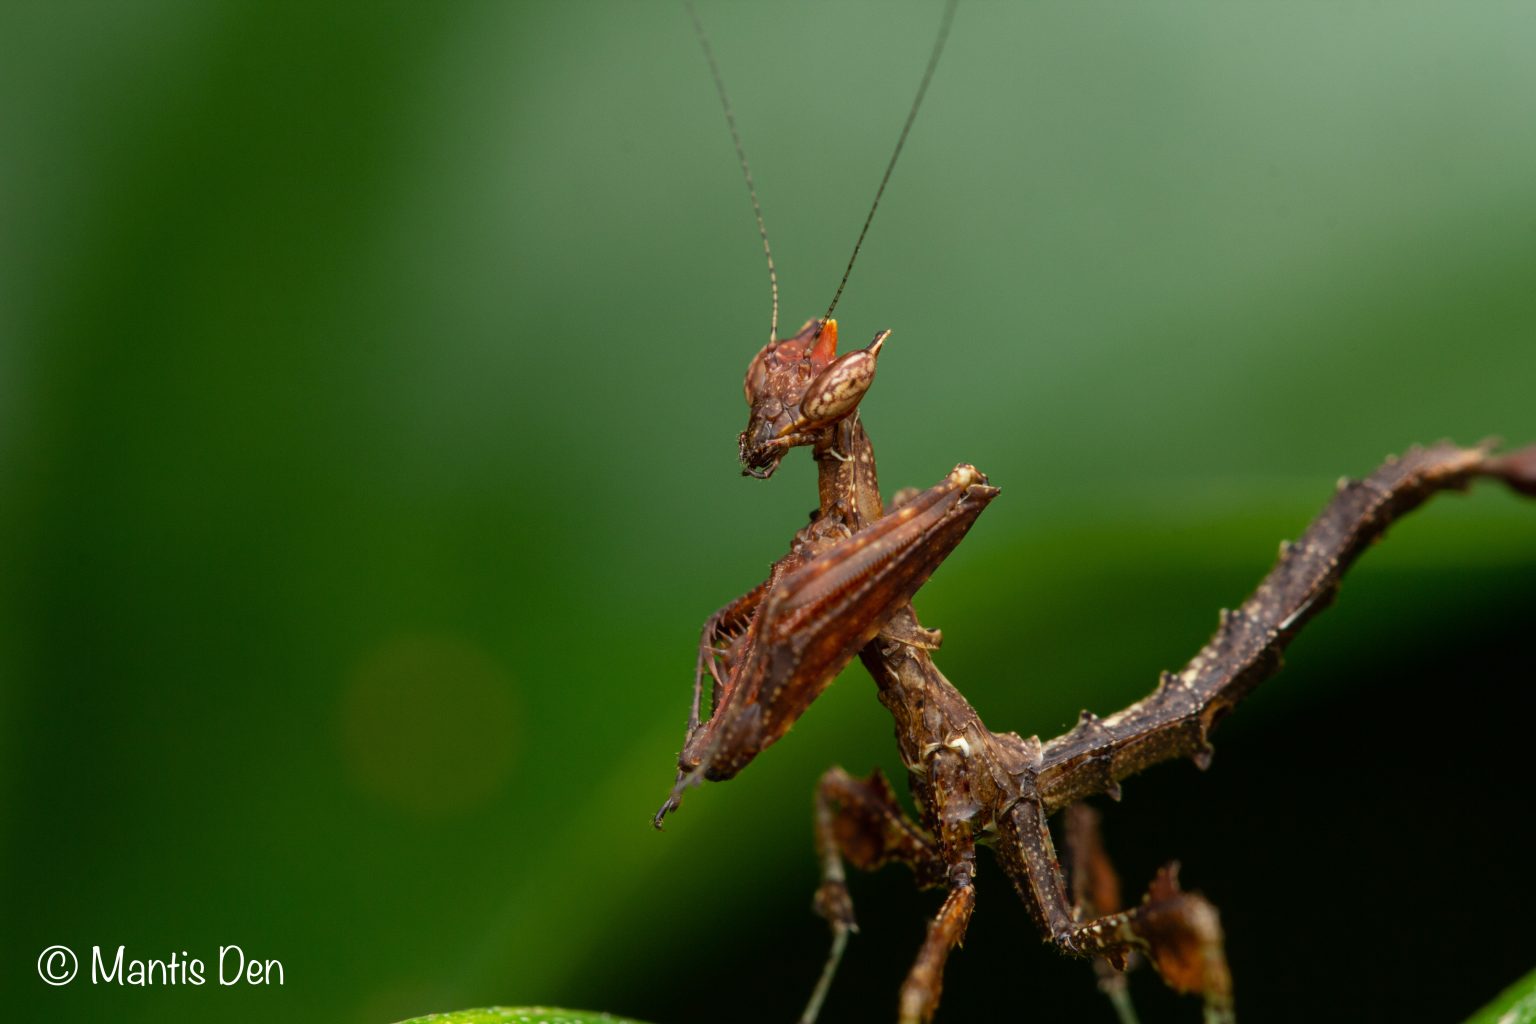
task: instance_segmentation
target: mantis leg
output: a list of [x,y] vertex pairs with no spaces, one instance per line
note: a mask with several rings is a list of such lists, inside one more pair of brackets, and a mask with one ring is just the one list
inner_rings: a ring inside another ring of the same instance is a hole
[[741,656],[751,621],[769,588],[768,580],[747,593],[735,599],[714,613],[703,626],[699,643],[687,737],[691,738],[701,721],[701,703],[704,675],[711,675],[711,707],[718,705],[722,688]]
[[1225,956],[1223,935],[1216,908],[1200,894],[1180,890],[1176,862],[1158,870],[1140,906],[1080,921],[1071,906],[1042,805],[1036,797],[1016,801],[999,822],[999,859],[1034,916],[1056,947],[1067,955],[1108,958],[1118,965],[1135,950],[1145,954],[1166,983],[1178,992],[1199,993],[1204,997],[1206,1024],[1229,1024],[1233,1019],[1231,978]]
[[[938,837],[949,893],[928,925],[928,932],[902,984],[902,1001],[897,1018],[900,1024],[924,1024],[932,1019],[945,983],[945,965],[949,960],[949,952],[963,940],[975,906],[975,839],[968,817],[946,815],[940,799],[937,811]],[[935,775],[942,775],[945,767],[936,756],[931,765]]]
[[[692,697],[684,744],[689,744],[702,725],[702,696],[705,675],[711,678],[711,709],[719,706],[723,688],[747,649],[751,623],[772,583],[771,578],[722,607],[707,619],[702,629],[697,653]],[[686,772],[680,768],[672,797],[664,803],[653,819],[653,826],[659,829],[666,814],[677,808],[676,790],[683,782]]]
[[1240,607],[1222,612],[1216,634],[1179,673],[1164,672],[1156,692],[1102,720],[1085,712],[1077,727],[1045,744],[1035,787],[1049,813],[1098,793],[1117,794],[1119,781],[1162,761],[1187,756],[1203,769],[1211,759],[1210,731],[1250,692],[1280,669],[1282,652],[1309,621],[1334,599],[1344,573],[1396,520],[1442,491],[1464,489],[1478,478],[1496,478],[1520,493],[1536,497],[1536,445],[1495,456],[1489,443],[1465,449],[1445,442],[1390,458],[1371,474],[1359,480],[1341,479],[1334,497],[1296,542],[1282,543],[1276,565]]
[[816,912],[827,920],[832,932],[832,949],[817,985],[800,1019],[801,1024],[814,1023],[846,946],[849,933],[858,930],[844,874],[844,860],[861,870],[871,871],[896,861],[911,868],[923,888],[939,884],[945,875],[938,844],[903,810],[885,777],[877,769],[864,779],[854,777],[838,766],[828,770],[818,783],[815,801],[815,836],[823,877],[813,903]]
[[931,816],[938,834],[939,852],[948,888],[947,897],[928,927],[925,940],[901,988],[898,1019],[899,1024],[921,1024],[930,1020],[939,1005],[944,969],[951,950],[962,942],[975,904],[975,841],[971,822],[976,810],[966,795],[968,766],[953,750],[941,749],[928,758],[927,772],[934,785],[931,794]]
[[[965,535],[981,511],[998,493],[973,466],[959,465],[941,481],[895,511],[854,531],[840,517],[820,516],[797,535],[789,553],[775,564],[769,581],[740,605],[727,606],[702,643],[696,668],[697,705],[705,670],[715,678],[719,698],[708,721],[690,718],[690,734],[679,756],[677,782],[653,824],[677,807],[683,790],[699,781],[730,779],[766,747],[778,740],[860,649],[879,635]],[[758,602],[744,634],[721,647],[716,641],[720,627],[744,620],[744,604]],[[903,642],[930,647],[938,643],[938,634],[922,631],[902,638]],[[718,672],[722,655],[727,663],[723,679]]]
[[898,1024],[919,1024],[930,1020],[937,1008],[942,988],[942,975],[950,951],[962,941],[975,903],[975,891],[973,879],[974,847],[968,826],[964,831],[965,845],[960,859],[964,864],[963,870],[951,870],[948,894],[939,911],[929,925],[925,940],[901,988]]
[[[1104,849],[1100,827],[1100,814],[1086,803],[1070,805],[1064,812],[1063,838],[1067,853],[1074,920],[1083,921],[1122,910],[1120,881]],[[1099,988],[1110,1001],[1121,1024],[1137,1024],[1138,1019],[1129,996],[1126,971],[1134,966],[1139,957],[1133,955],[1129,957],[1102,956],[1092,960]]]

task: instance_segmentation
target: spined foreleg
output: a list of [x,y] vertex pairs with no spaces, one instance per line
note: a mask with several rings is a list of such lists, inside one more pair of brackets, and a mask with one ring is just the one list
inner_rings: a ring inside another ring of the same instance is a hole
[[[721,626],[746,617],[734,604],[709,626],[696,663],[695,705],[672,793],[654,819],[655,826],[678,805],[683,790],[701,780],[727,780],[781,736],[857,652],[877,636],[950,553],[997,492],[973,466],[960,465],[936,485],[881,519],[853,531],[837,517],[820,516],[798,534],[788,555],[775,564],[768,583],[742,602],[757,602],[743,635],[722,645],[717,639]],[[704,672],[714,677],[718,698],[707,721],[699,714]],[[916,646],[935,647],[938,634],[922,630],[897,639]]]
[[[771,578],[716,611],[705,623],[701,631],[696,660],[692,698],[684,743],[685,747],[692,740],[702,724],[702,696],[706,674],[711,680],[711,709],[719,705],[723,688],[742,657],[748,641],[750,625],[772,583]],[[653,817],[653,826],[659,829],[665,816],[678,807],[678,793],[687,773],[679,767],[673,793]]]
[[686,738],[691,738],[700,723],[703,682],[706,673],[711,677],[711,707],[719,703],[721,690],[741,654],[752,619],[772,581],[766,581],[720,609],[707,620],[701,632],[696,662],[693,694]]

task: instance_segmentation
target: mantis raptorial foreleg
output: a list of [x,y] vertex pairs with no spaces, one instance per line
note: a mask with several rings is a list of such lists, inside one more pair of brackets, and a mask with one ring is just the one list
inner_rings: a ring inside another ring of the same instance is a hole
[[720,609],[706,621],[701,633],[695,670],[693,695],[687,732],[690,738],[700,725],[703,682],[706,673],[711,679],[711,708],[719,705],[722,687],[741,657],[752,619],[770,584],[766,581]]
[[[712,618],[701,641],[695,681],[695,708],[699,702],[705,670],[716,680],[717,701],[707,722],[692,713],[673,793],[655,817],[656,824],[677,805],[683,789],[701,779],[728,779],[783,734],[863,646],[880,633],[960,540],[997,492],[973,466],[957,466],[945,479],[881,518],[852,530],[841,516],[821,515],[797,534],[789,553],[775,564],[768,581]],[[721,643],[722,629],[742,620],[751,611],[745,632]],[[911,631],[907,641],[932,647],[938,637],[928,631]]]

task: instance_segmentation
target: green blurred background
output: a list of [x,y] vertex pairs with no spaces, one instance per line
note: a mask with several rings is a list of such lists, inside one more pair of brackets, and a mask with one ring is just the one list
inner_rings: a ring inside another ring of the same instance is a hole
[[[814,502],[810,459],[795,457],[766,485],[736,475],[741,373],[766,331],[768,293],[746,199],[707,70],[682,9],[669,4],[292,4],[146,0],[130,4],[9,2],[0,17],[0,931],[9,1018],[375,1022],[488,1001],[579,1004],[669,1022],[793,1019],[826,941],[811,913],[810,789],[825,765],[894,766],[889,722],[856,669],[738,781],[693,792],[664,834],[646,824],[671,782],[700,621],[759,578]],[[1084,706],[1108,713],[1181,664],[1347,474],[1419,440],[1536,439],[1536,9],[1524,3],[1002,4],[963,4],[944,62],[838,314],[850,342],[895,329],[865,411],[888,488],[933,482],[959,460],[979,464],[1005,492],[918,602],[948,640],[940,661],[995,728],[1054,735]],[[1131,890],[1170,857],[1224,909],[1245,1019],[1456,1018],[1536,962],[1527,822],[1536,510],[1486,486],[1407,520],[1294,650],[1289,670],[1222,729],[1212,772],[1172,765],[1131,783],[1106,828]],[[760,185],[791,329],[828,301],[933,41],[934,4],[703,4]],[[1022,908],[989,865],[972,934],[952,965],[943,1018],[1109,1019],[1085,968],[1042,950]],[[284,962],[283,988],[47,988],[33,962],[50,943],[212,959],[222,942]],[[933,902],[895,871],[853,881],[862,921],[828,1019],[886,1019]],[[1148,1019],[1193,1020],[1197,1011],[1138,977]]]

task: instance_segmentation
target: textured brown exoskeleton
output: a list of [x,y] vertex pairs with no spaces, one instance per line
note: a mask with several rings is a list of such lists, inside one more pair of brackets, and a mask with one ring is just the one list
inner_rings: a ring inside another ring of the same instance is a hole
[[[813,904],[833,929],[832,953],[801,1020],[813,1022],[854,924],[843,862],[868,870],[896,860],[911,867],[919,884],[948,890],[900,993],[898,1021],[909,1024],[930,1019],[938,1005],[946,957],[963,936],[973,908],[976,845],[990,845],[1047,941],[1066,954],[1093,959],[1122,1019],[1132,1019],[1120,974],[1135,955],[1145,957],[1173,989],[1203,996],[1207,1021],[1232,1018],[1232,988],[1217,911],[1204,897],[1180,888],[1177,863],[1160,868],[1139,904],[1123,907],[1117,879],[1099,840],[1096,814],[1081,801],[1101,793],[1118,800],[1120,780],[1162,761],[1187,757],[1203,769],[1210,763],[1210,732],[1239,700],[1280,668],[1281,653],[1303,626],[1332,600],[1344,571],[1397,519],[1435,494],[1489,476],[1536,497],[1536,445],[1500,457],[1486,444],[1466,449],[1444,442],[1391,458],[1364,479],[1346,480],[1297,542],[1282,543],[1276,565],[1239,609],[1222,612],[1216,634],[1180,672],[1164,674],[1153,694],[1104,719],[1085,711],[1074,729],[1049,741],[991,731],[931,660],[941,635],[920,625],[909,601],[999,493],[975,467],[960,464],[935,486],[882,504],[872,447],[859,413],[889,332],[883,330],[864,348],[837,356],[837,325],[828,314],[786,339],[770,341],[749,364],[744,384],[750,419],[739,440],[743,473],[766,479],[791,447],[809,446],[818,467],[819,507],[764,582],[708,619],[700,641],[692,709],[673,793],[654,818],[657,827],[691,784],[729,779],[782,735],[857,654],[894,719],[896,739],[920,820],[912,821],[879,771],[862,780],[834,767],[823,776],[816,795],[815,832],[823,879]],[[1062,871],[1048,821],[1065,812],[1069,871]],[[953,1],[906,124],[909,129],[941,50]],[[701,711],[704,677],[712,681],[711,715]]]

